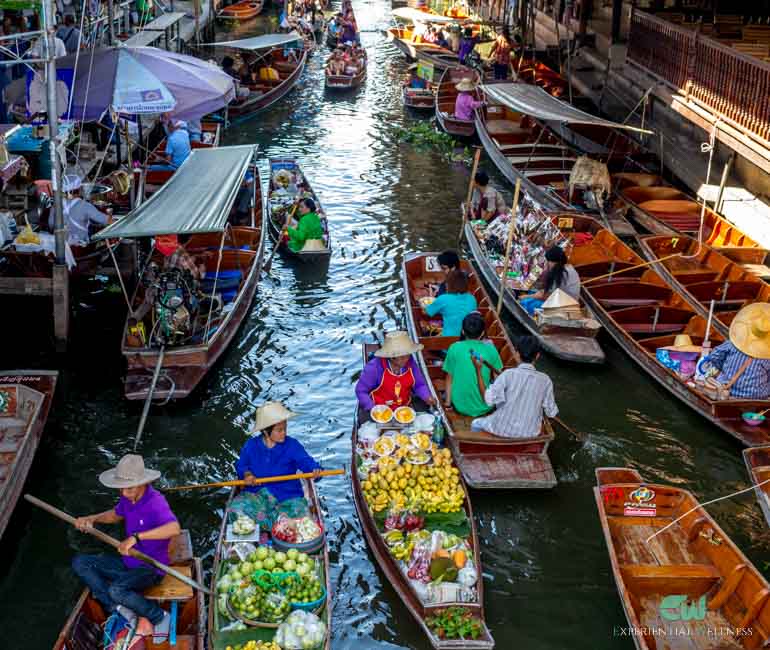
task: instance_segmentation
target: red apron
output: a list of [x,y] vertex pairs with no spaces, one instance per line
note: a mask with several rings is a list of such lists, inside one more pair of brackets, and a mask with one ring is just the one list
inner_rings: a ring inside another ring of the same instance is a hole
[[383,375],[380,385],[369,394],[376,405],[386,404],[390,402],[390,406],[394,408],[401,406],[409,405],[411,401],[411,395],[415,380],[411,367],[407,365],[407,371],[400,375],[394,374],[390,369],[387,360],[382,359]]

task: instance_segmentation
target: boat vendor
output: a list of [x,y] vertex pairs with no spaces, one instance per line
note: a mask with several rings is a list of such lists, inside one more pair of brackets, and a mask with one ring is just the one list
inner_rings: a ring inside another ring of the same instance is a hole
[[482,170],[477,172],[474,178],[474,188],[471,203],[472,217],[475,219],[482,219],[488,222],[494,218],[506,212],[506,208],[505,201],[502,195],[495,187],[490,184],[489,174]]
[[730,398],[760,400],[770,399],[770,303],[753,303],[741,309],[730,324],[729,340],[716,347],[706,359],[704,364],[710,375],[716,374],[716,381],[729,388]]
[[493,61],[494,80],[504,80],[508,78],[511,60],[512,45],[510,36],[507,27],[500,29],[498,35],[489,53],[489,60]]
[[460,337],[463,319],[469,314],[478,309],[476,298],[468,291],[468,278],[464,271],[458,268],[449,272],[446,277],[446,292],[424,307],[425,313],[430,317],[441,316],[443,322],[441,336]]
[[412,342],[407,333],[402,330],[386,333],[382,347],[375,352],[373,358],[367,362],[355,388],[359,406],[359,421],[366,421],[370,410],[376,405],[385,404],[394,408],[401,406],[410,405],[417,411],[427,411],[429,406],[433,406],[435,402],[422,372],[412,355],[422,349],[423,345]]
[[256,480],[260,478],[294,474],[298,472],[319,474],[321,466],[304,448],[298,440],[287,435],[287,421],[297,415],[278,401],[268,401],[257,409],[251,434],[255,434],[243,446],[235,466],[238,477],[248,483],[230,505],[228,517],[234,521],[240,512],[254,519],[263,530],[269,531],[280,513],[295,518],[309,515],[309,508],[304,496],[302,484],[299,480],[290,480],[259,485]]
[[[487,414],[493,409],[484,401],[484,394],[493,377],[497,377],[503,367],[502,361],[493,343],[482,340],[485,332],[485,324],[483,316],[477,312],[472,312],[463,318],[461,340],[452,344],[449,348],[442,368],[446,375],[446,390],[444,402],[446,408],[454,409],[459,414],[476,418]],[[481,360],[481,385],[478,380],[478,372],[473,361],[474,357]],[[491,371],[490,366],[496,371]]]
[[287,226],[288,247],[293,252],[301,252],[308,242],[312,240],[320,240],[324,248],[323,241],[324,233],[314,200],[310,198],[305,198],[300,201],[297,210],[299,217],[297,228]]
[[182,120],[171,120],[168,125],[169,133],[166,143],[165,155],[154,154],[166,162],[162,164],[156,164],[150,165],[149,169],[155,171],[176,171],[186,159],[189,155],[191,151],[190,137],[187,128],[187,123]]
[[428,89],[428,82],[418,75],[418,63],[413,63],[408,68],[409,75],[403,85],[408,88],[420,90],[424,90]]
[[433,296],[439,296],[446,293],[446,276],[452,271],[460,268],[460,259],[458,253],[452,250],[448,250],[441,253],[436,257],[441,270],[444,274],[444,280],[438,285],[431,285],[430,289]]
[[463,79],[454,86],[459,92],[455,100],[454,117],[461,120],[472,121],[474,118],[474,110],[485,105],[484,101],[477,101],[474,97],[473,92],[477,86],[469,79]]
[[[472,420],[471,429],[475,431],[485,431],[501,437],[510,438],[527,438],[537,436],[541,434],[543,413],[550,418],[556,417],[558,410],[555,400],[552,381],[546,374],[536,370],[534,365],[540,356],[540,345],[536,338],[531,336],[521,336],[515,344],[520,360],[519,364],[516,368],[508,369],[501,373],[484,392],[484,400],[487,405],[496,409],[492,414]],[[474,356],[472,361],[476,369],[479,388],[485,385],[482,372],[483,362]]]
[[[111,216],[100,211],[90,203],[81,197],[81,191],[82,183],[80,177],[76,175],[65,175],[62,180],[62,189],[65,194],[63,202],[63,210],[67,231],[67,239],[69,244],[84,245],[90,242],[89,224],[103,225],[109,224],[112,220]],[[54,229],[54,211],[51,210],[49,216],[49,226],[52,232]]]
[[553,291],[559,288],[577,301],[580,297],[580,278],[574,267],[568,263],[567,255],[560,246],[554,245],[546,252],[545,257],[547,264],[547,268],[543,278],[542,288],[536,292],[520,299],[520,303],[530,315],[534,315],[536,309],[540,307]]
[[468,26],[463,29],[458,51],[458,59],[460,64],[465,64],[466,57],[472,52],[474,51],[475,47],[479,42],[478,37],[474,36],[472,27]]
[[181,528],[163,495],[152,487],[151,483],[161,476],[159,471],[146,469],[142,456],[129,453],[121,459],[116,468],[107,470],[98,477],[103,486],[120,490],[120,499],[115,507],[101,513],[80,517],[75,520],[75,527],[84,532],[93,528],[95,524],[113,524],[124,522],[126,537],[117,548],[122,557],[104,554],[98,555],[77,554],[72,561],[72,567],[77,576],[89,587],[94,597],[102,604],[107,614],[117,611],[132,627],[136,624],[136,634],[144,636],[152,634],[154,643],[162,643],[168,638],[171,616],[157,604],[143,597],[142,592],[160,582],[165,573],[129,555],[129,551],[133,548],[168,566],[170,540],[180,534]]

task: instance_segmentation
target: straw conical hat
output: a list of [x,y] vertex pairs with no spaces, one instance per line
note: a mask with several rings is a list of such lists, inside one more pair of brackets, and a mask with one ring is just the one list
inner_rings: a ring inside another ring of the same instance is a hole
[[279,423],[295,417],[297,413],[292,412],[279,402],[275,401],[270,401],[257,408],[253,427],[251,433],[257,432]]
[[734,346],[749,357],[761,359],[770,359],[770,303],[755,303],[742,308],[730,324],[729,337]]
[[302,252],[313,252],[326,251],[327,248],[322,239],[307,239],[301,251]]
[[423,349],[423,345],[414,343],[405,331],[388,332],[385,336],[385,340],[381,348],[374,353],[376,357],[389,358],[410,355]]
[[467,79],[463,79],[455,85],[456,89],[461,92],[470,92],[474,90],[476,86],[471,80]]
[[701,352],[702,348],[699,346],[694,345],[689,335],[685,334],[678,334],[675,338],[673,345],[664,347],[663,349],[678,352]]
[[571,296],[561,289],[557,288],[542,305],[542,309],[552,309],[570,307],[579,306],[579,302]]

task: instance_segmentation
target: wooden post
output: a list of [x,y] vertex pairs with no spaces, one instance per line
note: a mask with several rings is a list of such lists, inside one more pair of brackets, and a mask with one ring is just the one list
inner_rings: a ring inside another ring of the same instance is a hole
[[57,348],[62,349],[66,346],[69,328],[69,271],[66,264],[57,264],[53,265],[53,288],[54,332]]
[[507,290],[507,286],[506,282],[510,258],[510,253],[512,245],[513,234],[515,230],[515,225],[517,217],[517,212],[519,200],[521,180],[519,177],[516,182],[511,213],[511,222],[510,222],[504,262],[496,311],[499,317],[501,310],[505,291]]

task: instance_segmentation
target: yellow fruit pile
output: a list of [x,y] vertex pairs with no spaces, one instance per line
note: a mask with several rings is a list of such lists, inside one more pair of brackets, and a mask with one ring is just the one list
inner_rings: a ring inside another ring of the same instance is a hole
[[225,650],[281,650],[280,646],[274,641],[271,642],[250,640],[246,644],[234,646],[227,646]]
[[370,471],[362,485],[364,496],[371,510],[375,512],[381,512],[387,509],[418,511],[427,513],[438,512],[457,512],[463,508],[464,495],[459,478],[459,470],[452,464],[451,453],[447,448],[433,452],[433,463],[426,465],[413,465],[408,463],[398,466],[387,464],[380,464],[377,470]]

